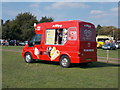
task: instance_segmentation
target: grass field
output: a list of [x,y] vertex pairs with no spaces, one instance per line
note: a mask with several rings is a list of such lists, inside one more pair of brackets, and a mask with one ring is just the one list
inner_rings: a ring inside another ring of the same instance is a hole
[[[118,54],[119,56],[118,52],[120,52],[120,49],[116,49],[118,50],[109,50],[109,57],[112,58],[119,58],[119,57]],[[102,57],[106,57],[107,55],[107,50],[97,49],[97,55]]]
[[6,49],[15,50],[22,50],[23,46],[2,46],[2,49]]
[[[112,64],[103,63],[99,62],[95,62],[86,66],[81,66],[77,64],[75,64],[70,68],[61,68],[58,63],[44,61],[40,61],[36,63],[26,64],[21,56],[21,53],[17,52],[4,51],[2,52],[3,70],[3,83],[2,81],[3,88],[117,88],[118,86],[118,65]],[[23,47],[3,47],[3,49],[10,49],[19,50]],[[100,52],[102,52],[101,50]]]

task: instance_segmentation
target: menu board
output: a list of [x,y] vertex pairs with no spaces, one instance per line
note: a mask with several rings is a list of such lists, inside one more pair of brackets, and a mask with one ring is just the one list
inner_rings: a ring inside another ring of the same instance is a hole
[[55,42],[55,29],[47,29],[46,32],[46,44],[54,44]]

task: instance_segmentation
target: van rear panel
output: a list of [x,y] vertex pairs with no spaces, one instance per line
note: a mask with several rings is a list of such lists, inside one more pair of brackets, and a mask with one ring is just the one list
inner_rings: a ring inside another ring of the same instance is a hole
[[90,23],[82,22],[84,23],[80,23],[80,63],[90,62],[98,60],[97,59],[96,55],[97,57],[96,53],[97,55],[96,51],[97,53],[96,46],[96,34],[94,25]]

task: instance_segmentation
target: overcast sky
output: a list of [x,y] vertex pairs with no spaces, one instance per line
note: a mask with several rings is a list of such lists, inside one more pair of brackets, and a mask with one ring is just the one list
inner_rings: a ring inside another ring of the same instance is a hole
[[80,20],[90,22],[96,25],[101,24],[99,25],[106,26],[114,26],[118,27],[118,3],[116,2],[2,2],[2,19],[5,21],[9,19],[15,19],[15,16],[19,13],[30,12],[35,16],[36,16],[39,21],[43,15],[44,16],[53,17],[55,21],[59,21],[74,20]]

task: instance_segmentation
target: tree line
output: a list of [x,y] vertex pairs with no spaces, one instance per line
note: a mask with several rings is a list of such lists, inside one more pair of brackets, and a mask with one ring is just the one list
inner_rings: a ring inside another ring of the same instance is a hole
[[47,17],[45,16],[43,17],[38,21],[34,15],[33,15],[29,12],[24,12],[26,13],[21,13],[16,16],[15,19],[11,20],[7,20],[2,26],[2,39],[10,40],[14,40],[25,41],[31,39],[35,33],[34,30],[34,23],[38,23],[36,24],[40,23],[47,22],[52,22],[55,20],[51,17]]
[[[37,21],[36,16],[32,15],[30,12],[26,12],[24,13],[20,13],[14,18],[16,19],[10,20],[5,21],[5,22],[2,26],[2,39],[10,40],[14,40],[25,41],[31,39],[35,33],[34,30],[34,23],[38,23],[36,24],[40,23],[47,22],[52,22],[55,20],[51,17],[47,17],[45,16],[40,18],[42,19],[38,20]],[[116,38],[114,39],[120,40],[120,29],[117,28],[113,26],[105,26],[97,25],[96,30],[96,35],[106,35],[113,36]]]
[[118,28],[114,26],[105,26],[97,25],[96,30],[96,36],[99,35],[105,35],[109,36],[114,37],[115,40],[120,40],[120,28]]

